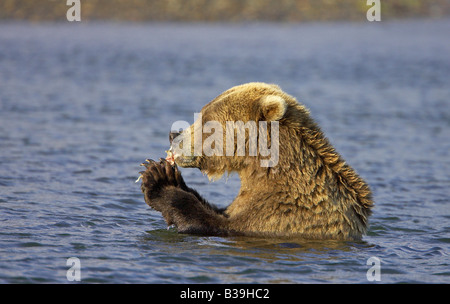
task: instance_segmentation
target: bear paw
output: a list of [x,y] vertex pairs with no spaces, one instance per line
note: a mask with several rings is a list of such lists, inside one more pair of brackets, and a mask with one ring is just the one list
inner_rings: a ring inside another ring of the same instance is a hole
[[186,191],[187,187],[176,165],[172,166],[169,162],[161,158],[159,162],[149,159],[145,160],[147,162],[140,165],[145,167],[146,171],[139,172],[141,175],[138,180],[142,179],[141,189],[145,196],[146,203],[156,210],[161,211],[158,205],[158,199],[162,197],[166,188],[171,186],[179,188]]

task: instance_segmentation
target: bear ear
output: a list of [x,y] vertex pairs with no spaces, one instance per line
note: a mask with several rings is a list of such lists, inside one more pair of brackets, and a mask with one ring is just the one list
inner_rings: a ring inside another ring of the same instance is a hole
[[279,120],[283,117],[285,113],[287,108],[287,104],[285,100],[281,97],[276,95],[268,95],[266,96],[265,96],[260,100],[262,112],[263,116],[266,121],[275,121]]

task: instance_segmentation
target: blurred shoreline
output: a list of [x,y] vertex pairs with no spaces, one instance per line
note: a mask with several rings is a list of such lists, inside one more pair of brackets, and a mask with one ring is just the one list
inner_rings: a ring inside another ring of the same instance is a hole
[[[370,7],[365,0],[81,0],[81,21],[99,21],[104,20],[138,22],[154,21],[159,22],[247,22],[258,21],[281,22],[336,21],[367,21],[366,16],[367,11]],[[66,14],[70,6],[66,5],[66,0],[2,0],[0,4],[0,20],[26,20],[35,22],[46,21],[66,21]],[[450,0],[380,0],[381,6],[381,20],[420,18],[444,18],[450,16]]]

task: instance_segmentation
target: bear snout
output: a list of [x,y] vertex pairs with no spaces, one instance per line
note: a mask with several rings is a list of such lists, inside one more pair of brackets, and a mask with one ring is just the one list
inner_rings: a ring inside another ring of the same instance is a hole
[[174,131],[170,131],[169,134],[169,141],[171,145],[173,141],[173,140],[182,133],[180,132]]

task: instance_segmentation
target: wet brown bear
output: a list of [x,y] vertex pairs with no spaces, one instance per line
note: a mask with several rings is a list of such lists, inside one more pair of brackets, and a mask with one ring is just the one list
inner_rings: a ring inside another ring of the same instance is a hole
[[[210,204],[195,191],[186,185],[177,166],[163,159],[159,162],[149,160],[145,163],[146,171],[142,173],[142,190],[147,204],[162,214],[168,225],[175,225],[180,233],[227,236],[236,235],[279,237],[298,237],[314,239],[329,239],[352,240],[359,239],[366,231],[373,204],[369,187],[341,157],[334,149],[310,116],[309,111],[294,98],[281,90],[278,86],[261,83],[250,83],[230,88],[202,108],[200,119],[175,138],[184,145],[184,154],[175,151],[173,157],[178,166],[198,168],[212,178],[217,178],[227,172],[238,172],[242,184],[239,194],[227,208],[221,209]],[[239,138],[237,128],[230,133],[224,132],[223,141],[216,135],[214,144],[208,141],[209,153],[204,149],[209,135],[204,129],[210,120],[218,123],[213,128],[229,131],[228,122],[248,122],[254,122],[258,132],[245,131],[245,154],[239,153]],[[263,161],[273,157],[260,153],[263,146],[257,145],[258,153],[251,155],[250,150],[256,146],[250,134],[257,135],[257,141],[267,135],[267,146],[273,148],[278,144],[276,159],[263,165]],[[200,140],[203,152],[194,151]],[[259,123],[266,122],[266,129]]]

